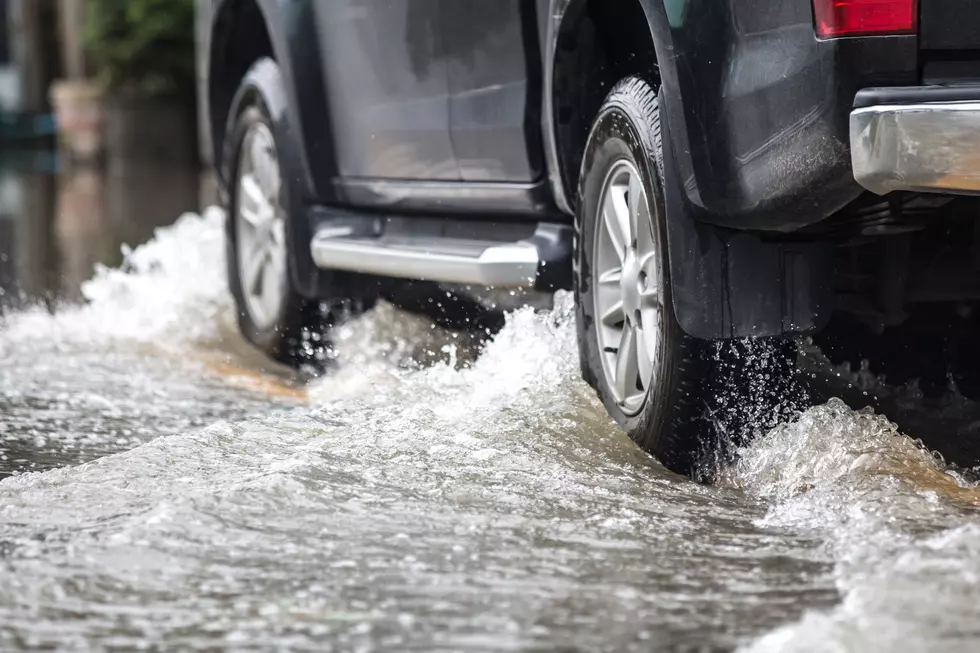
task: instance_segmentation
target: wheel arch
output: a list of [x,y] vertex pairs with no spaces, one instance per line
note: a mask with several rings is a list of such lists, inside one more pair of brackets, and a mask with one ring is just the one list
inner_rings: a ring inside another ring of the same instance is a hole
[[[827,285],[828,243],[784,241],[713,227],[695,220],[684,183],[692,176],[690,153],[678,75],[678,63],[667,9],[675,10],[679,3],[662,0],[630,0],[611,9],[612,4],[597,0],[550,0],[550,13],[546,86],[546,146],[553,190],[559,207],[572,213],[576,208],[581,163],[591,125],[609,89],[627,75],[637,75],[658,89],[665,120],[664,175],[670,267],[676,320],[687,334],[703,339],[780,335],[818,330],[828,320],[831,295]],[[629,37],[616,40],[617,48],[608,49],[609,38],[603,43],[603,25],[608,30],[611,18],[629,27]]]
[[658,33],[670,31],[657,29],[658,22],[667,21],[661,0],[628,0],[616,4],[595,0],[550,0],[546,49],[545,129],[546,145],[553,190],[559,207],[568,212],[575,211],[581,162],[590,128],[607,94],[618,81],[632,75],[639,76],[659,89],[664,74],[660,62],[673,63],[659,43]]
[[256,62],[264,58],[273,59],[279,67],[283,84],[279,87],[262,88],[264,93],[283,95],[282,101],[289,125],[288,138],[295,157],[297,190],[304,201],[326,196],[334,168],[329,136],[326,100],[313,2],[284,3],[277,0],[219,0],[212,19],[208,66],[208,122],[215,168],[223,185],[226,181],[222,177],[225,134],[237,114],[238,89],[245,75]]

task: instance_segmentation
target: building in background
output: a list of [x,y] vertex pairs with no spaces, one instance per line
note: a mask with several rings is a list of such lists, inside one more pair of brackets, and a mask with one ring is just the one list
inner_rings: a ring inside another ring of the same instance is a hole
[[14,25],[11,14],[11,0],[0,0],[0,113],[11,114],[20,110],[21,98],[20,78],[17,67],[14,62],[11,41],[14,34]]
[[58,30],[58,8],[56,0],[0,0],[0,141],[18,140],[25,137],[50,136],[52,128],[48,90],[50,83],[61,72],[61,46]]
[[19,149],[28,140],[32,146],[37,143],[36,136],[51,135],[47,89],[60,67],[60,48],[56,30],[57,8],[54,0],[0,0],[0,294],[1,304],[10,304],[20,292],[38,294],[46,285],[50,225],[48,221],[36,220],[36,216],[52,210],[55,194],[54,178],[50,173],[54,163],[52,153],[36,148]]

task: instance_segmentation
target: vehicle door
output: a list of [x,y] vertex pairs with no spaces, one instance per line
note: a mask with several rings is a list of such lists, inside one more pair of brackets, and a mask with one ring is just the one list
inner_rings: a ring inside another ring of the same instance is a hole
[[320,39],[320,55],[323,61],[340,176],[348,183],[356,183],[355,179],[459,180],[460,176],[449,131],[449,97],[447,64],[443,51],[439,0],[316,0]]
[[449,118],[451,135],[463,180],[484,182],[533,182],[543,175],[541,131],[542,70],[535,4],[524,0],[440,0],[450,93]]

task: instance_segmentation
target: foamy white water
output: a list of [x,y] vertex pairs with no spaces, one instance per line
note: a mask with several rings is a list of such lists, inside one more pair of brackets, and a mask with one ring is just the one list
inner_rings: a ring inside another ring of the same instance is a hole
[[473,363],[474,341],[383,305],[339,330],[338,370],[306,387],[253,355],[236,336],[231,305],[224,290],[221,214],[215,210],[202,217],[188,216],[130,254],[124,270],[102,270],[86,287],[87,306],[14,314],[0,331],[0,470],[21,472],[0,483],[0,648],[98,649],[152,647],[188,650],[638,650],[743,646],[748,650],[966,650],[980,643],[973,629],[980,564],[972,487],[954,477],[880,418],[851,411],[839,403],[813,409],[748,447],[719,487],[702,487],[670,474],[627,441],[580,380],[570,297],[559,295],[553,312],[518,311]]
[[146,342],[156,345],[217,339],[219,327],[232,312],[232,301],[225,291],[225,270],[223,212],[215,207],[202,216],[190,214],[181,217],[173,226],[157,230],[154,240],[125,253],[125,262],[121,269],[98,268],[93,278],[82,286],[82,294],[89,302],[82,306],[64,309],[53,315],[42,309],[24,311],[8,318],[0,345],[0,356],[18,347],[39,343],[45,347],[64,345],[68,347],[98,341]]
[[89,301],[81,306],[65,305],[53,314],[40,307],[0,318],[0,477],[14,472],[78,462],[135,446],[160,435],[203,426],[223,417],[242,417],[297,403],[263,393],[240,391],[243,385],[230,373],[251,352],[235,340],[224,336],[235,332],[232,303],[225,290],[222,212],[214,208],[203,216],[184,215],[171,227],[159,230],[153,241],[127,252],[121,269],[98,269],[82,291]]
[[885,418],[866,412],[855,413],[838,401],[809,410],[796,422],[777,429],[748,448],[730,475],[751,493],[773,502],[761,524],[810,531],[826,539],[825,556],[834,564],[834,579],[844,601],[831,611],[811,611],[799,622],[776,630],[745,648],[750,651],[883,651],[976,650],[980,640],[976,625],[980,619],[980,523],[975,514],[980,498],[980,490],[944,468],[934,456],[897,432]]

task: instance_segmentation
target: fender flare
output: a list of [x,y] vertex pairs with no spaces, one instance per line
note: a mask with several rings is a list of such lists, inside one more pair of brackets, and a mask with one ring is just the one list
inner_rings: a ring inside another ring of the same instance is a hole
[[[336,171],[335,156],[332,144],[324,78],[314,15],[314,3],[277,0],[251,0],[258,8],[264,21],[272,49],[272,55],[280,70],[282,82],[279,88],[263,88],[264,92],[281,94],[284,113],[290,126],[288,137],[297,156],[295,173],[299,183],[296,190],[304,204],[317,199],[321,201],[331,199],[333,191],[332,179]],[[230,24],[240,0],[218,0],[212,20],[212,38],[208,67],[209,73],[222,64],[222,58],[231,30]],[[234,119],[238,109],[233,98],[226,116],[211,116],[210,125],[227,129],[228,121]],[[211,135],[215,146],[215,168],[223,171],[222,155],[224,133]],[[314,175],[314,170],[326,173]]]
[[[555,68],[559,37],[565,20],[574,15],[590,0],[538,0],[538,17],[542,24],[542,59],[545,63],[543,97],[543,123],[544,147],[551,188],[557,205],[565,213],[573,213],[573,203],[566,190],[566,181],[562,175],[557,138],[557,129],[554,104],[555,96]],[[637,0],[645,14],[654,44],[662,84],[669,96],[677,97],[679,93],[677,67],[672,44],[670,26],[664,0]],[[672,111],[668,105],[667,113],[671,136],[681,154],[678,161],[682,171],[690,169],[690,157],[685,155],[689,150],[686,143],[686,129],[682,112]]]
[[[696,219],[692,200],[697,201],[697,190],[682,183],[694,176],[678,69],[667,3],[671,12],[684,11],[687,3],[670,0],[640,0],[653,40],[661,80],[660,105],[666,119],[664,147],[664,188],[668,219],[668,247],[675,316],[684,332],[701,339],[719,339],[756,336],[775,336],[819,330],[827,323],[833,308],[831,247],[826,243],[781,241],[759,235],[711,226]],[[554,105],[554,86],[556,55],[562,24],[590,0],[539,0],[539,19],[546,22],[544,48],[545,73],[544,122],[545,148],[551,185],[558,207],[570,214],[574,208],[561,172]]]

